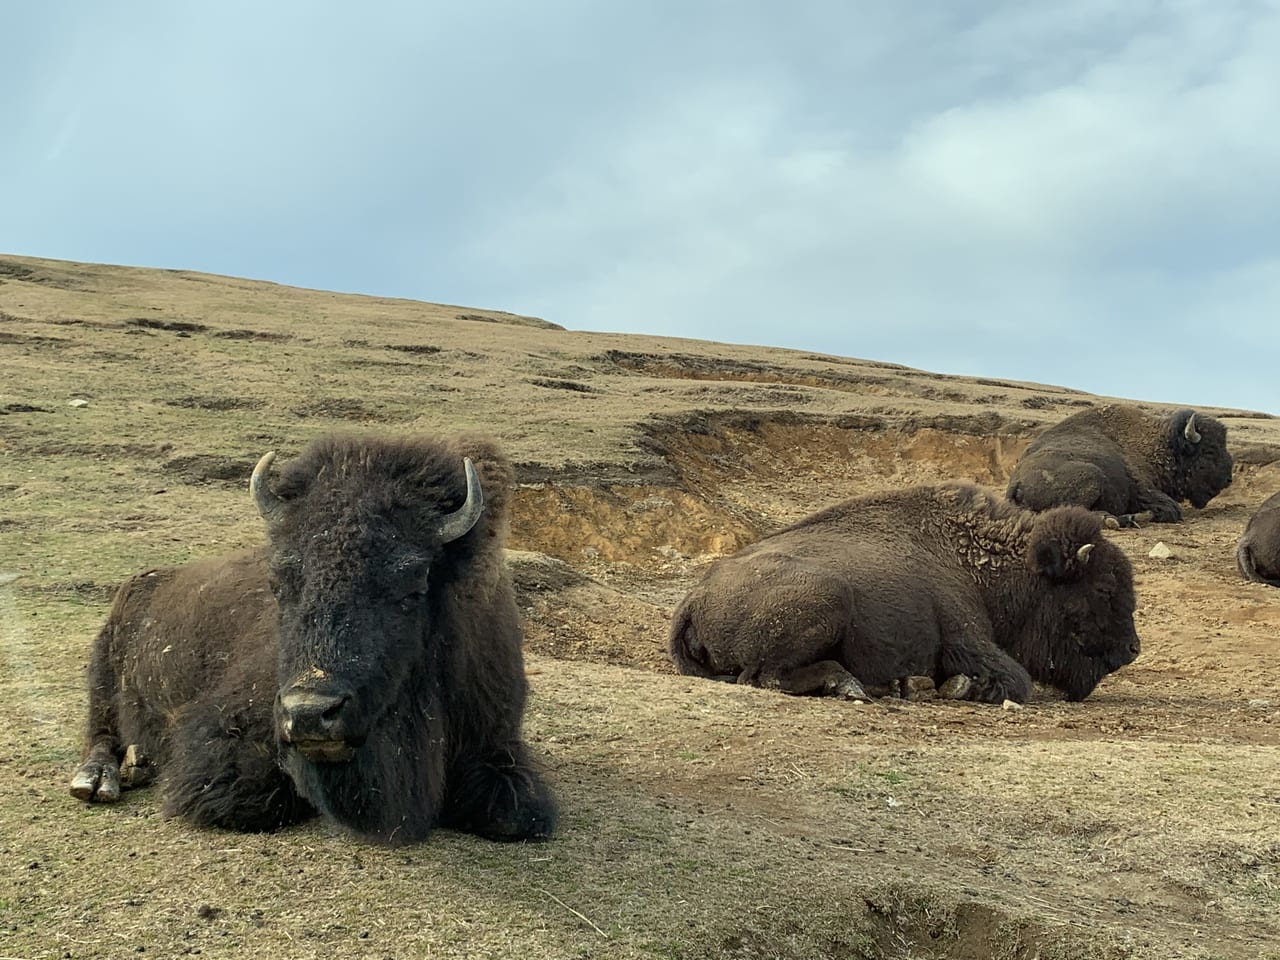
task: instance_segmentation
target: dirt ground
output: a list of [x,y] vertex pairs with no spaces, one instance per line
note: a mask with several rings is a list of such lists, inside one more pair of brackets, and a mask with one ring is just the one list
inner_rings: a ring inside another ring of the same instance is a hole
[[[1135,564],[1143,654],[1077,705],[1043,692],[1019,711],[964,703],[836,703],[675,676],[664,652],[671,609],[714,559],[825,504],[880,488],[961,478],[998,486],[1037,430],[1101,398],[1064,388],[937,375],[883,363],[758,347],[566,331],[542,320],[487,310],[333,294],[205,275],[0,257],[0,781],[0,958],[214,955],[437,957],[1280,958],[1280,590],[1244,582],[1234,567],[1234,545],[1252,510],[1280,487],[1280,420],[1263,412],[1220,410],[1237,463],[1234,485],[1183,523],[1112,532]],[[159,817],[155,789],[130,793],[115,807],[83,807],[68,796],[86,700],[83,665],[116,583],[135,570],[255,543],[262,535],[244,486],[253,462],[268,448],[286,457],[333,428],[397,432],[483,429],[499,438],[519,465],[510,557],[525,617],[531,685],[528,735],[563,799],[563,832],[549,844],[502,846],[443,831],[415,848],[381,850],[319,822],[265,837],[202,831]],[[1173,551],[1166,561],[1147,556],[1158,541]]]

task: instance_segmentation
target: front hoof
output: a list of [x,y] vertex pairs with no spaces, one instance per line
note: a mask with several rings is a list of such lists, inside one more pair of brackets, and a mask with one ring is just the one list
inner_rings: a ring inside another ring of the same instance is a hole
[[850,675],[843,678],[829,685],[827,694],[838,699],[864,702],[871,699],[862,685],[857,679]]
[[974,686],[973,682],[967,675],[957,674],[945,681],[938,689],[939,698],[953,700],[966,700],[970,698]]
[[143,754],[140,747],[136,744],[131,744],[127,748],[119,769],[119,774],[122,785],[126,788],[137,788],[145,786],[153,782],[157,774],[157,769],[150,759]]
[[121,789],[119,769],[114,761],[89,760],[82,764],[76,772],[70,784],[70,793],[74,798],[87,802],[96,802],[110,803],[119,800]]

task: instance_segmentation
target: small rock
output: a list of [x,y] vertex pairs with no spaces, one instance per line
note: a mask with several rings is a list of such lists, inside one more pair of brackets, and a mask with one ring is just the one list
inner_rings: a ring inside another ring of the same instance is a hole
[[588,559],[596,559],[599,555],[599,551],[593,547],[586,547],[581,550],[583,556]]
[[1167,560],[1172,558],[1173,554],[1169,547],[1162,541],[1158,541],[1149,552],[1148,557],[1159,560]]
[[1247,708],[1254,710],[1265,710],[1270,709],[1273,705],[1272,700],[1262,698],[1250,699],[1247,703]]
[[80,398],[69,400],[68,406],[75,408],[81,408],[86,407],[90,404],[87,400]]
[[216,907],[206,903],[201,903],[197,909],[197,916],[205,920],[211,920],[219,916],[222,912],[221,908]]
[[1015,711],[1023,709],[1023,705],[1010,699],[1005,699],[1001,705],[1002,709],[1008,711]]

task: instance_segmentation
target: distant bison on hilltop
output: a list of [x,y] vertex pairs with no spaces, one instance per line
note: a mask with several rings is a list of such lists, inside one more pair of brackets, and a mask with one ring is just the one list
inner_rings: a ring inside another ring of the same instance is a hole
[[1249,521],[1238,543],[1236,556],[1240,572],[1250,581],[1280,587],[1280,491],[1265,501]]
[[819,693],[850,698],[910,676],[928,676],[940,685],[959,675],[970,678],[968,698],[995,703],[1027,700],[1033,680],[1057,687],[1073,700],[1085,699],[1104,676],[1131,662],[1141,649],[1133,620],[1135,603],[1131,567],[1121,549],[1101,536],[1101,516],[1078,507],[1063,507],[1036,514],[971,485],[958,483],[888,492],[849,500],[815,514],[717,562],[676,608],[670,635],[670,654],[680,673],[776,688],[792,694]]
[[92,652],[86,754],[70,785],[74,797],[113,802],[122,789],[162,777],[165,812],[202,824],[249,831],[271,830],[319,812],[359,833],[391,845],[422,840],[437,823],[502,841],[547,837],[556,818],[552,796],[527,756],[520,732],[526,693],[517,607],[501,550],[513,477],[511,466],[488,440],[402,441],[338,437],[318,440],[272,479],[273,453],[261,458],[250,487],[267,527],[269,543],[260,549],[136,575],[122,586]]
[[1122,526],[1136,525],[1136,515],[1149,513],[1154,522],[1178,522],[1183,518],[1179,502],[1187,499],[1199,510],[1231,483],[1233,462],[1226,445],[1226,427],[1216,419],[1185,408],[1165,417],[1146,413],[1131,405],[1113,404],[1076,413],[1046,430],[1032,442],[1014,468],[1007,490],[1008,499],[1034,510],[1072,504],[1113,515]]

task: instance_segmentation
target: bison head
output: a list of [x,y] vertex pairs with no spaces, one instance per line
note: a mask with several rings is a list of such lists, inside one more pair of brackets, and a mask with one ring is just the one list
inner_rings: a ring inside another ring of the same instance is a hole
[[1215,496],[1231,484],[1233,461],[1226,444],[1226,426],[1214,418],[1185,408],[1169,417],[1167,437],[1172,459],[1171,489],[1166,491],[1176,499],[1188,499],[1196,509],[1202,509]]
[[1131,565],[1121,549],[1101,536],[1101,517],[1078,506],[1058,507],[1038,515],[1032,526],[1025,560],[1034,576],[1030,613],[1013,652],[1035,680],[1061,689],[1071,701],[1085,699],[1106,675],[1133,661],[1141,650],[1133,619],[1135,603]]
[[[271,580],[278,607],[278,689],[275,708],[276,732],[292,774],[297,763],[323,764],[349,760],[396,707],[402,689],[426,685],[442,665],[429,662],[427,638],[440,614],[442,589],[449,582],[450,555],[463,549],[484,508],[480,482],[471,460],[404,444],[333,440],[316,443],[272,484],[270,473],[274,454],[264,455],[253,474],[250,490],[267,525],[271,544]],[[396,724],[415,722],[412,718],[389,717]]]

